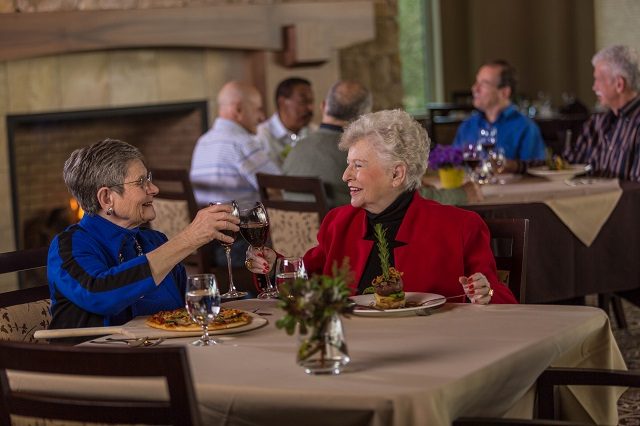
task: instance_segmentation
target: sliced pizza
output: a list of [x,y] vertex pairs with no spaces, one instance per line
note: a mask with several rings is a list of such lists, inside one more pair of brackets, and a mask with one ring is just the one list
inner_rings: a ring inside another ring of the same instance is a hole
[[[198,331],[202,329],[200,325],[194,322],[189,315],[186,308],[179,308],[171,311],[161,311],[149,317],[145,322],[148,326],[159,329],[170,331]],[[215,319],[207,328],[211,331],[239,327],[251,323],[252,317],[247,312],[237,309],[225,308],[221,308],[220,312]]]

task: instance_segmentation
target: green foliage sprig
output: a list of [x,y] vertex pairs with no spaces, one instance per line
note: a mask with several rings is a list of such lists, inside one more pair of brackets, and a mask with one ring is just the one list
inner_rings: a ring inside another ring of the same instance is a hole
[[280,286],[280,300],[278,304],[287,314],[276,322],[276,327],[285,330],[290,336],[298,329],[300,334],[305,335],[309,329],[321,329],[334,314],[339,313],[345,314],[350,312],[351,308],[349,300],[350,290],[348,285],[352,279],[348,259],[345,259],[339,269],[335,263],[332,269],[333,276],[321,275],[315,275],[308,279],[297,279],[291,283],[285,283]]
[[390,261],[389,263],[390,254],[388,244],[386,237],[386,229],[381,226],[383,225],[379,223],[374,225],[374,233],[377,243],[379,259],[380,259],[381,265],[382,274],[385,280],[389,280],[389,275]]

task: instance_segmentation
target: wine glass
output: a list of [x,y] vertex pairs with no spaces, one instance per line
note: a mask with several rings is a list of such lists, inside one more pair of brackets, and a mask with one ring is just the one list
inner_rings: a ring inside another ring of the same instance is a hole
[[[220,296],[224,299],[236,299],[245,297],[248,293],[244,291],[238,291],[235,286],[233,280],[232,273],[231,250],[233,243],[227,243],[219,241],[224,248],[227,262],[229,282],[229,290]],[[239,209],[235,200],[231,200],[227,201],[217,201],[210,204],[216,205],[229,205],[233,208],[231,214],[239,218]],[[226,235],[236,239],[236,232],[229,230],[222,230],[221,232]]]
[[[242,205],[239,210],[240,226],[240,232],[244,239],[254,248],[262,252],[268,237],[269,227],[269,219],[265,208],[261,202],[256,202],[249,205]],[[266,289],[257,296],[261,299],[274,298],[278,298],[278,291],[271,283],[268,274],[265,274],[266,285]]]
[[491,167],[491,171],[493,175],[492,179],[492,183],[497,183],[502,184],[506,183],[506,181],[497,176],[503,173],[505,168],[506,163],[506,159],[504,149],[500,147],[496,147],[489,155],[489,159]]
[[185,298],[186,309],[192,320],[201,326],[203,330],[203,334],[199,340],[197,340],[191,343],[196,346],[207,346],[222,343],[213,337],[209,337],[208,328],[209,323],[213,322],[220,310],[221,297],[215,276],[212,274],[199,274],[188,276]]
[[471,180],[477,183],[478,177],[477,170],[482,162],[481,149],[482,149],[481,145],[475,144],[468,144],[464,146],[463,155],[463,161],[465,165],[469,170]]
[[292,283],[299,278],[306,279],[308,278],[302,257],[283,257],[277,259],[276,266],[276,286],[279,292],[281,287],[284,283]]

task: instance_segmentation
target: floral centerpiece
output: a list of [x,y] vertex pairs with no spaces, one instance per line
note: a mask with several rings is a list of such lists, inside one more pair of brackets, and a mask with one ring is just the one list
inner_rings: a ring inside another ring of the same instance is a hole
[[450,145],[437,145],[431,152],[428,161],[428,166],[432,169],[438,171],[443,188],[456,188],[461,186],[464,180],[463,155],[462,150],[458,147]]
[[349,300],[350,290],[348,284],[351,278],[348,260],[345,261],[340,269],[335,264],[332,271],[334,276],[320,275],[315,275],[308,279],[297,279],[292,282],[286,282],[281,285],[279,290],[280,296],[279,307],[285,311],[285,316],[276,322],[276,327],[283,329],[290,335],[294,334],[297,330],[301,338],[297,356],[297,362],[304,367],[307,373],[318,374],[339,374],[342,368],[349,362],[349,358],[339,315],[349,313],[352,309],[352,304]]

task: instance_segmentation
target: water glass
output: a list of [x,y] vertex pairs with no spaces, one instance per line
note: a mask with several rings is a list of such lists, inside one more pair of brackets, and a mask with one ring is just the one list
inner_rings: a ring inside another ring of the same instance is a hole
[[299,278],[304,279],[308,278],[302,257],[282,257],[277,259],[276,266],[276,285],[279,292],[282,284],[286,283],[290,284]]
[[191,343],[196,346],[207,346],[221,343],[213,337],[210,337],[208,333],[208,325],[213,322],[220,311],[221,298],[216,279],[214,274],[200,274],[188,276],[185,298],[186,309],[192,320],[201,326],[203,330],[203,336],[198,340]]

